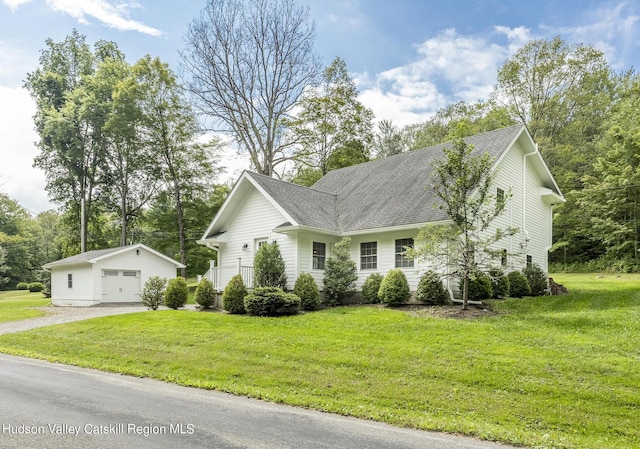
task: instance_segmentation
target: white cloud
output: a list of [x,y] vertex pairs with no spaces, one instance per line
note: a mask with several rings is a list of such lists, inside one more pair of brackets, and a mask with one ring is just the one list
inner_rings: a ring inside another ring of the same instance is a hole
[[27,73],[36,67],[38,59],[37,55],[28,55],[16,45],[5,41],[0,41],[0,85],[7,85],[18,86],[25,78]]
[[488,98],[496,81],[497,70],[508,56],[529,37],[528,30],[524,28],[511,29],[502,26],[497,32],[506,35],[508,41],[502,45],[491,41],[489,37],[461,36],[453,29],[448,29],[416,46],[416,57],[414,61],[404,66],[394,68],[376,75],[372,78],[365,74],[357,74],[354,78],[361,91],[360,100],[374,111],[377,120],[389,119],[399,126],[425,121],[439,109],[457,101],[474,102]]
[[618,3],[606,3],[595,9],[587,11],[585,19],[587,23],[581,26],[553,28],[545,26],[541,27],[547,31],[566,36],[571,42],[590,43],[605,53],[610,64],[617,68],[628,69],[624,62],[628,58],[628,54],[640,46],[640,8],[636,2],[622,2]]
[[3,3],[13,12],[21,6],[21,5],[29,3],[32,0],[3,0]]
[[77,19],[82,23],[87,23],[87,16],[96,19],[113,28],[124,31],[135,31],[155,36],[159,36],[163,33],[159,30],[148,26],[140,22],[126,18],[131,7],[136,5],[131,3],[115,6],[104,0],[46,0],[46,2],[53,10],[64,12]]
[[[139,6],[132,2],[115,5],[106,0],[46,0],[46,4],[55,11],[66,13],[76,19],[83,24],[89,24],[89,18],[95,19],[112,28],[123,31],[134,31],[155,36],[159,36],[163,34],[160,30],[146,25],[138,21],[134,20],[128,18],[130,9]],[[12,11],[17,10],[19,6],[30,2],[32,0],[2,0]]]
[[0,191],[7,194],[29,210],[36,213],[52,208],[45,190],[45,177],[42,171],[32,167],[33,159],[37,156],[38,150],[34,143],[38,138],[33,128],[33,122],[32,118],[36,109],[33,101],[26,90],[19,88],[13,88],[0,86],[0,139],[0,151],[2,163],[0,167]]

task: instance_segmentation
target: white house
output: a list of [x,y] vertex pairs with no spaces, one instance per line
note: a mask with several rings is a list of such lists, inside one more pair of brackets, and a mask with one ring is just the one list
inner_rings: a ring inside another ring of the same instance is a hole
[[[430,180],[432,162],[443,155],[442,151],[450,143],[431,147],[332,171],[311,187],[304,187],[246,171],[242,175],[198,243],[217,249],[218,257],[208,274],[218,289],[223,289],[233,274],[242,273],[246,284],[251,285],[251,270],[254,254],[262,243],[277,241],[286,265],[289,288],[301,272],[311,272],[321,288],[324,264],[335,243],[345,236],[351,237],[351,256],[359,268],[358,288],[373,271],[383,274],[394,267],[405,271],[412,290],[416,289],[420,273],[428,268],[418,261],[404,256],[404,246],[411,246],[420,229],[427,223],[447,223],[447,215],[433,206],[436,200],[432,190],[426,188]],[[512,191],[506,210],[493,224],[498,228],[517,227],[520,233],[503,241],[508,254],[522,253],[522,257],[502,262],[510,269],[519,269],[526,263],[536,263],[547,272],[548,251],[551,247],[552,206],[564,201],[562,194],[525,126],[517,125],[464,139],[474,146],[474,154],[489,153],[494,161],[496,194]]]
[[117,248],[90,251],[43,265],[44,269],[51,272],[51,285],[52,303],[57,306],[90,306],[102,303],[133,303],[141,301],[140,296],[142,287],[149,277],[158,276],[169,279],[176,277],[176,270],[184,265],[142,244],[136,244]]

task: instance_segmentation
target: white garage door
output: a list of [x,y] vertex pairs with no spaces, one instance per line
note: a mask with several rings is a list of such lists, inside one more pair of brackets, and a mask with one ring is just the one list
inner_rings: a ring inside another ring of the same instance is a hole
[[102,302],[140,302],[141,284],[140,271],[107,270],[103,270],[102,277]]

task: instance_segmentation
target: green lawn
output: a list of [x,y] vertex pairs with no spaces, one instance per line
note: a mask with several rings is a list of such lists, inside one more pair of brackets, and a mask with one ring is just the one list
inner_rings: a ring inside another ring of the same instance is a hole
[[43,316],[44,312],[34,308],[49,305],[50,299],[44,298],[42,292],[32,293],[26,290],[20,290],[18,291],[8,291],[0,292],[0,323],[3,322],[15,321],[34,317]]
[[596,279],[596,275],[559,275],[553,278],[569,287],[571,295],[501,301],[495,304],[501,315],[469,320],[432,318],[376,307],[339,308],[282,318],[261,318],[202,312],[158,311],[94,319],[0,337],[0,351],[229,392],[289,404],[382,421],[397,425],[474,435],[480,438],[538,448],[640,448],[640,275]]

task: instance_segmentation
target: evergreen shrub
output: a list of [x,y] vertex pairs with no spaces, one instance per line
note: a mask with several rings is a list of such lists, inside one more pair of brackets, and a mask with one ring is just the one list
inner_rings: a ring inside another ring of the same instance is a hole
[[528,282],[531,289],[531,296],[540,296],[548,294],[548,275],[543,271],[539,265],[534,263],[521,270],[527,279]]
[[450,302],[449,294],[445,288],[439,274],[431,269],[421,275],[417,288],[416,299],[423,304],[432,305],[442,305],[449,304]]
[[143,305],[150,309],[155,310],[163,303],[166,285],[167,285],[167,279],[157,276],[151,276],[145,283],[141,295],[141,301]]
[[306,311],[317,310],[320,306],[320,299],[319,290],[316,281],[310,273],[301,273],[296,280],[293,293],[299,297],[301,301],[301,308]]
[[530,295],[531,294],[531,290],[530,286],[526,277],[522,272],[518,271],[513,271],[507,274],[510,286],[510,297],[519,298]]
[[248,313],[260,316],[270,316],[293,315],[299,312],[301,301],[297,295],[286,292],[280,288],[274,287],[259,287],[253,289],[253,293],[244,297],[244,307]]
[[379,292],[381,284],[384,278],[381,274],[377,273],[371,273],[366,279],[362,287],[362,295],[364,303],[369,304],[374,304],[380,302]]
[[169,280],[165,291],[164,306],[175,309],[182,307],[186,304],[188,298],[189,292],[188,284],[184,278],[180,276]]
[[287,289],[287,279],[285,269],[285,264],[279,249],[277,242],[262,244],[255,255],[253,264],[254,270],[254,287],[275,287]]
[[28,288],[29,292],[41,292],[43,291],[45,287],[43,283],[39,282],[33,282],[28,284]]
[[16,287],[17,290],[28,290],[29,288],[29,284],[25,282],[21,282],[17,284]]
[[[468,299],[474,301],[480,301],[492,298],[493,294],[492,286],[490,277],[482,271],[477,270],[470,274],[469,281],[469,290]],[[464,288],[463,280],[461,278],[460,283],[460,291]]]
[[332,255],[326,259],[323,283],[325,287],[325,293],[328,301],[331,306],[336,306],[344,303],[346,299],[353,295],[356,289],[355,283],[358,277],[356,264],[350,257],[350,246],[351,238],[345,237],[335,244]]
[[198,284],[195,291],[195,301],[200,307],[204,309],[212,307],[214,305],[216,298],[216,292],[212,283],[209,279],[203,277]]
[[386,275],[382,281],[379,292],[380,301],[391,306],[396,306],[404,304],[408,302],[410,298],[410,294],[409,285],[406,276],[402,270],[398,269],[391,269]]
[[222,303],[223,309],[233,314],[242,314],[246,313],[244,305],[244,298],[248,293],[243,281],[242,277],[240,274],[233,276],[225,288],[222,297]]

